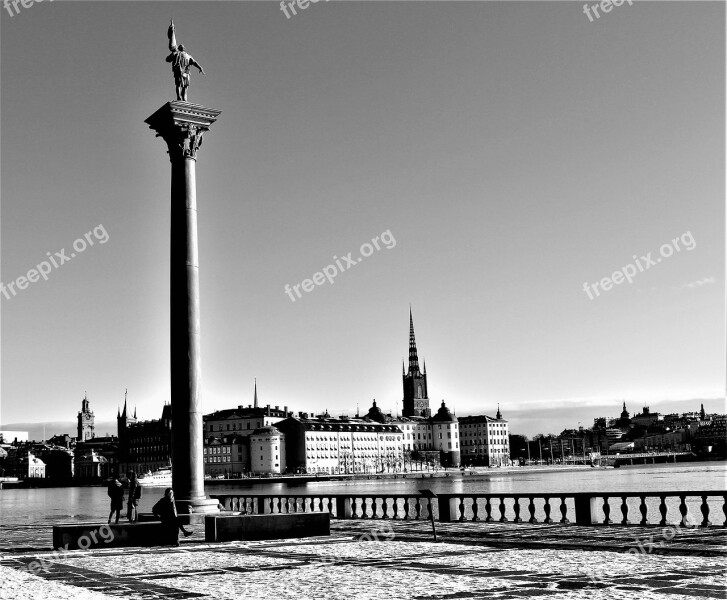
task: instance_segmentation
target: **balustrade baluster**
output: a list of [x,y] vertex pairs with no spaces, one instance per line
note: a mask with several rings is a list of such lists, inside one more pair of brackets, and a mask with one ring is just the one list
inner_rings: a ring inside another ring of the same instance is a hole
[[329,514],[333,517],[333,503],[332,498],[329,497],[328,500],[327,506]]
[[324,504],[323,502],[324,498],[321,496],[319,499],[319,512],[323,512],[324,508]]
[[376,520],[377,516],[377,505],[376,498],[374,495],[372,498],[372,514],[371,518]]
[[420,496],[416,497],[415,508],[415,520],[420,520],[421,509]]
[[711,525],[711,523],[708,518],[710,510],[707,500],[708,496],[704,495],[703,494],[702,499],[701,511],[703,515],[703,519],[701,525],[703,527],[707,527]]
[[310,512],[315,512],[315,499],[316,498],[312,497],[310,499]]
[[566,496],[561,496],[560,512],[561,512],[562,517],[560,521],[561,524],[567,524],[570,522],[567,518],[567,513]]
[[398,502],[399,498],[395,496],[394,498],[393,496],[393,513],[394,513],[392,518],[395,520],[398,518]]
[[383,513],[382,517],[383,519],[387,519],[389,518],[388,513],[388,505],[385,497],[382,498]]
[[362,519],[367,519],[368,517],[366,497],[362,497]]
[[551,508],[550,501],[550,497],[546,496],[545,499],[544,507],[545,517],[544,523],[549,524],[553,522],[553,521],[550,516],[552,507]]
[[628,511],[627,496],[621,496],[622,501],[621,510],[622,514],[622,518],[621,525],[629,525],[630,521],[628,519]]
[[288,513],[290,512],[290,498],[286,496],[285,501],[285,512]]
[[535,516],[536,507],[535,506],[534,501],[534,497],[529,495],[529,499],[528,510],[530,514],[530,517],[528,521],[529,523],[534,524],[538,523],[538,521]]
[[507,522],[508,520],[505,515],[506,509],[505,503],[504,500],[505,496],[500,496],[500,498],[499,511],[501,516],[499,520],[499,522]]
[[491,498],[489,495],[486,498],[486,503],[485,507],[486,513],[486,517],[485,521],[487,522],[491,522],[495,521],[491,514],[492,511]]
[[648,508],[646,504],[646,498],[643,494],[640,498],[640,504],[639,509],[642,516],[640,521],[640,525],[648,525],[648,517],[647,519]]
[[609,500],[608,496],[603,495],[603,505],[604,519],[603,524],[612,524],[612,520],[610,518],[610,511],[611,509],[609,504]]
[[357,509],[356,496],[352,497],[351,512],[351,518],[355,519],[358,518],[357,511]]
[[409,514],[410,510],[410,498],[408,497],[404,497],[403,501],[404,515],[404,520],[409,520],[410,518]]
[[660,499],[659,511],[661,515],[661,519],[659,523],[662,527],[663,526],[667,525],[667,515],[668,509],[666,503],[666,496],[661,494]]
[[478,510],[477,497],[473,496],[472,508],[473,516],[472,521],[476,522],[481,520],[478,516]]
[[679,510],[682,516],[681,522],[683,526],[687,526],[688,512],[688,508],[686,504],[686,495],[680,495],[680,501]]
[[428,500],[427,509],[427,519],[430,520],[433,518],[433,512],[431,499]]
[[465,521],[465,511],[464,496],[460,496],[460,502],[458,507],[460,514],[460,516],[458,520],[461,522]]
[[514,522],[516,523],[520,523],[523,521],[520,517],[520,512],[521,508],[519,502],[519,497],[516,496],[514,499],[514,503],[513,510],[514,508],[515,517]]

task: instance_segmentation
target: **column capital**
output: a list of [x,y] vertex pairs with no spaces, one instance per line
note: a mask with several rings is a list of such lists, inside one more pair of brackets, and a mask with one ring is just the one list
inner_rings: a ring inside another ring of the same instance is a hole
[[202,142],[202,136],[216,120],[222,111],[205,107],[201,105],[180,101],[171,101],[164,105],[148,118],[145,121],[158,137],[162,137],[167,144],[171,160],[177,157],[196,159],[197,152]]

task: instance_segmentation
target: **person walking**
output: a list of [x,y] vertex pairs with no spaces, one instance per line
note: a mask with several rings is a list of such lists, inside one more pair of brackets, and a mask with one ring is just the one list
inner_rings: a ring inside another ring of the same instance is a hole
[[179,531],[181,530],[186,538],[194,532],[185,529],[177,512],[174,496],[172,488],[167,488],[163,497],[156,503],[152,509],[153,514],[159,517],[162,523],[165,527],[164,542],[172,545],[179,546]]
[[120,512],[123,508],[124,500],[124,489],[121,483],[117,477],[114,477],[113,481],[109,485],[107,491],[108,496],[111,498],[110,512],[108,522],[110,524],[115,511],[116,514],[115,523],[118,524],[120,516]]
[[138,506],[142,493],[142,489],[135,472],[131,471],[129,474],[129,495],[127,509],[127,517],[130,522],[136,522],[138,518]]

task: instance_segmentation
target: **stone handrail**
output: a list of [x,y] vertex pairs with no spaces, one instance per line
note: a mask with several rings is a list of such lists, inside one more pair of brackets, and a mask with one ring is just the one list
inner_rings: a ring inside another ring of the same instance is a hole
[[690,504],[694,515],[700,513],[697,525],[704,528],[712,525],[710,514],[715,521],[714,526],[727,526],[727,491],[661,491],[657,492],[602,492],[515,494],[508,493],[438,494],[433,503],[418,494],[367,495],[345,494],[267,494],[223,493],[211,495],[228,510],[249,514],[266,514],[300,512],[328,512],[334,519],[380,519],[427,520],[433,514],[440,522],[469,521],[528,523],[592,525],[668,525],[667,516],[678,515],[677,523],[689,524]]

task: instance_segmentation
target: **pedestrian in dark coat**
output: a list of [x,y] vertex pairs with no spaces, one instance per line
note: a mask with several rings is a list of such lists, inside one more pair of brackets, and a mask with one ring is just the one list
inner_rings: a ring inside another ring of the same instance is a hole
[[172,488],[166,488],[164,497],[159,500],[152,509],[153,514],[159,517],[165,528],[164,542],[168,544],[179,546],[179,531],[181,530],[186,538],[193,533],[191,530],[186,530],[177,512],[174,496]]
[[118,478],[114,478],[114,480],[109,484],[107,492],[108,495],[111,499],[110,512],[108,522],[110,525],[114,512],[116,513],[115,523],[119,524],[120,512],[123,508],[124,502],[124,490],[122,485]]
[[127,517],[130,523],[138,520],[138,512],[137,508],[142,494],[142,488],[140,483],[139,483],[135,472],[132,470],[129,474],[129,491]]

